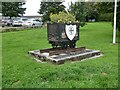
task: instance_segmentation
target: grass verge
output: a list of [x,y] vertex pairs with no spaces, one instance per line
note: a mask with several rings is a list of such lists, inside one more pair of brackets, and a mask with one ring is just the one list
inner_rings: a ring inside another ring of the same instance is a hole
[[[66,62],[65,64],[61,65],[54,65],[50,63],[38,63],[31,59],[27,54],[28,51],[46,48],[50,48],[51,47],[48,43],[47,38],[47,32],[46,28],[36,29],[26,31],[12,32],[2,33],[3,42],[2,43],[2,52],[3,57],[2,59],[3,63],[2,70],[3,70],[2,75],[3,78],[2,83],[3,88],[109,88],[114,88],[118,86],[118,44],[114,45],[112,43],[112,28],[111,23],[101,22],[98,23],[88,23],[84,28],[83,26],[80,30],[80,39],[77,43],[77,47],[85,46],[90,49],[94,49],[99,50],[104,54],[104,56],[97,58],[88,60],[81,62],[80,61],[74,62]],[[117,37],[118,39],[118,34]]]

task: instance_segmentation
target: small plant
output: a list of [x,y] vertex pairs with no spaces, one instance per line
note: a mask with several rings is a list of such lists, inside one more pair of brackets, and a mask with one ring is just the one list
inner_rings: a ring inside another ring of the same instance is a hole
[[59,12],[59,14],[52,14],[51,12],[50,17],[50,19],[52,23],[76,23],[77,22],[74,15],[70,14],[71,13]]

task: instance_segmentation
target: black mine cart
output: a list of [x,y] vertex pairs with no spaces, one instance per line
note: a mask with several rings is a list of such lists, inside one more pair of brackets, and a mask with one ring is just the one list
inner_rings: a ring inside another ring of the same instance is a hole
[[60,47],[64,48],[71,47],[69,48],[74,48],[76,45],[76,41],[79,40],[79,30],[80,24],[78,23],[68,23],[70,24],[62,23],[47,23],[47,27],[48,39],[49,42],[52,46],[54,48]]
[[50,44],[51,44],[53,48],[42,49],[40,50],[29,51],[28,54],[32,55],[37,62],[42,62],[49,61],[47,62],[52,61],[50,62],[60,65],[58,64],[62,64],[66,61],[75,61],[79,60],[80,61],[84,59],[84,60],[92,57],[98,57],[102,56],[102,53],[98,50],[94,50],[88,49],[85,47],[75,47],[76,45],[76,43],[79,39],[79,34],[80,24],[78,23],[68,23],[70,24],[66,23],[47,23],[47,28],[48,40]]

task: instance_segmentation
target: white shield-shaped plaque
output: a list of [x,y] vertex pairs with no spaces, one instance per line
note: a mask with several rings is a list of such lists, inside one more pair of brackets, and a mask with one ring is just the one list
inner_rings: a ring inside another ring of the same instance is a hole
[[73,40],[76,34],[76,25],[66,25],[65,29],[67,37],[71,40]]

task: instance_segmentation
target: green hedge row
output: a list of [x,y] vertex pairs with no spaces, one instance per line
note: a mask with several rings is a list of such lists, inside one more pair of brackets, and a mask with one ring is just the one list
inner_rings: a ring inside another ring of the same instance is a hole
[[98,17],[98,21],[113,21],[113,13],[103,13],[105,14],[100,14]]

